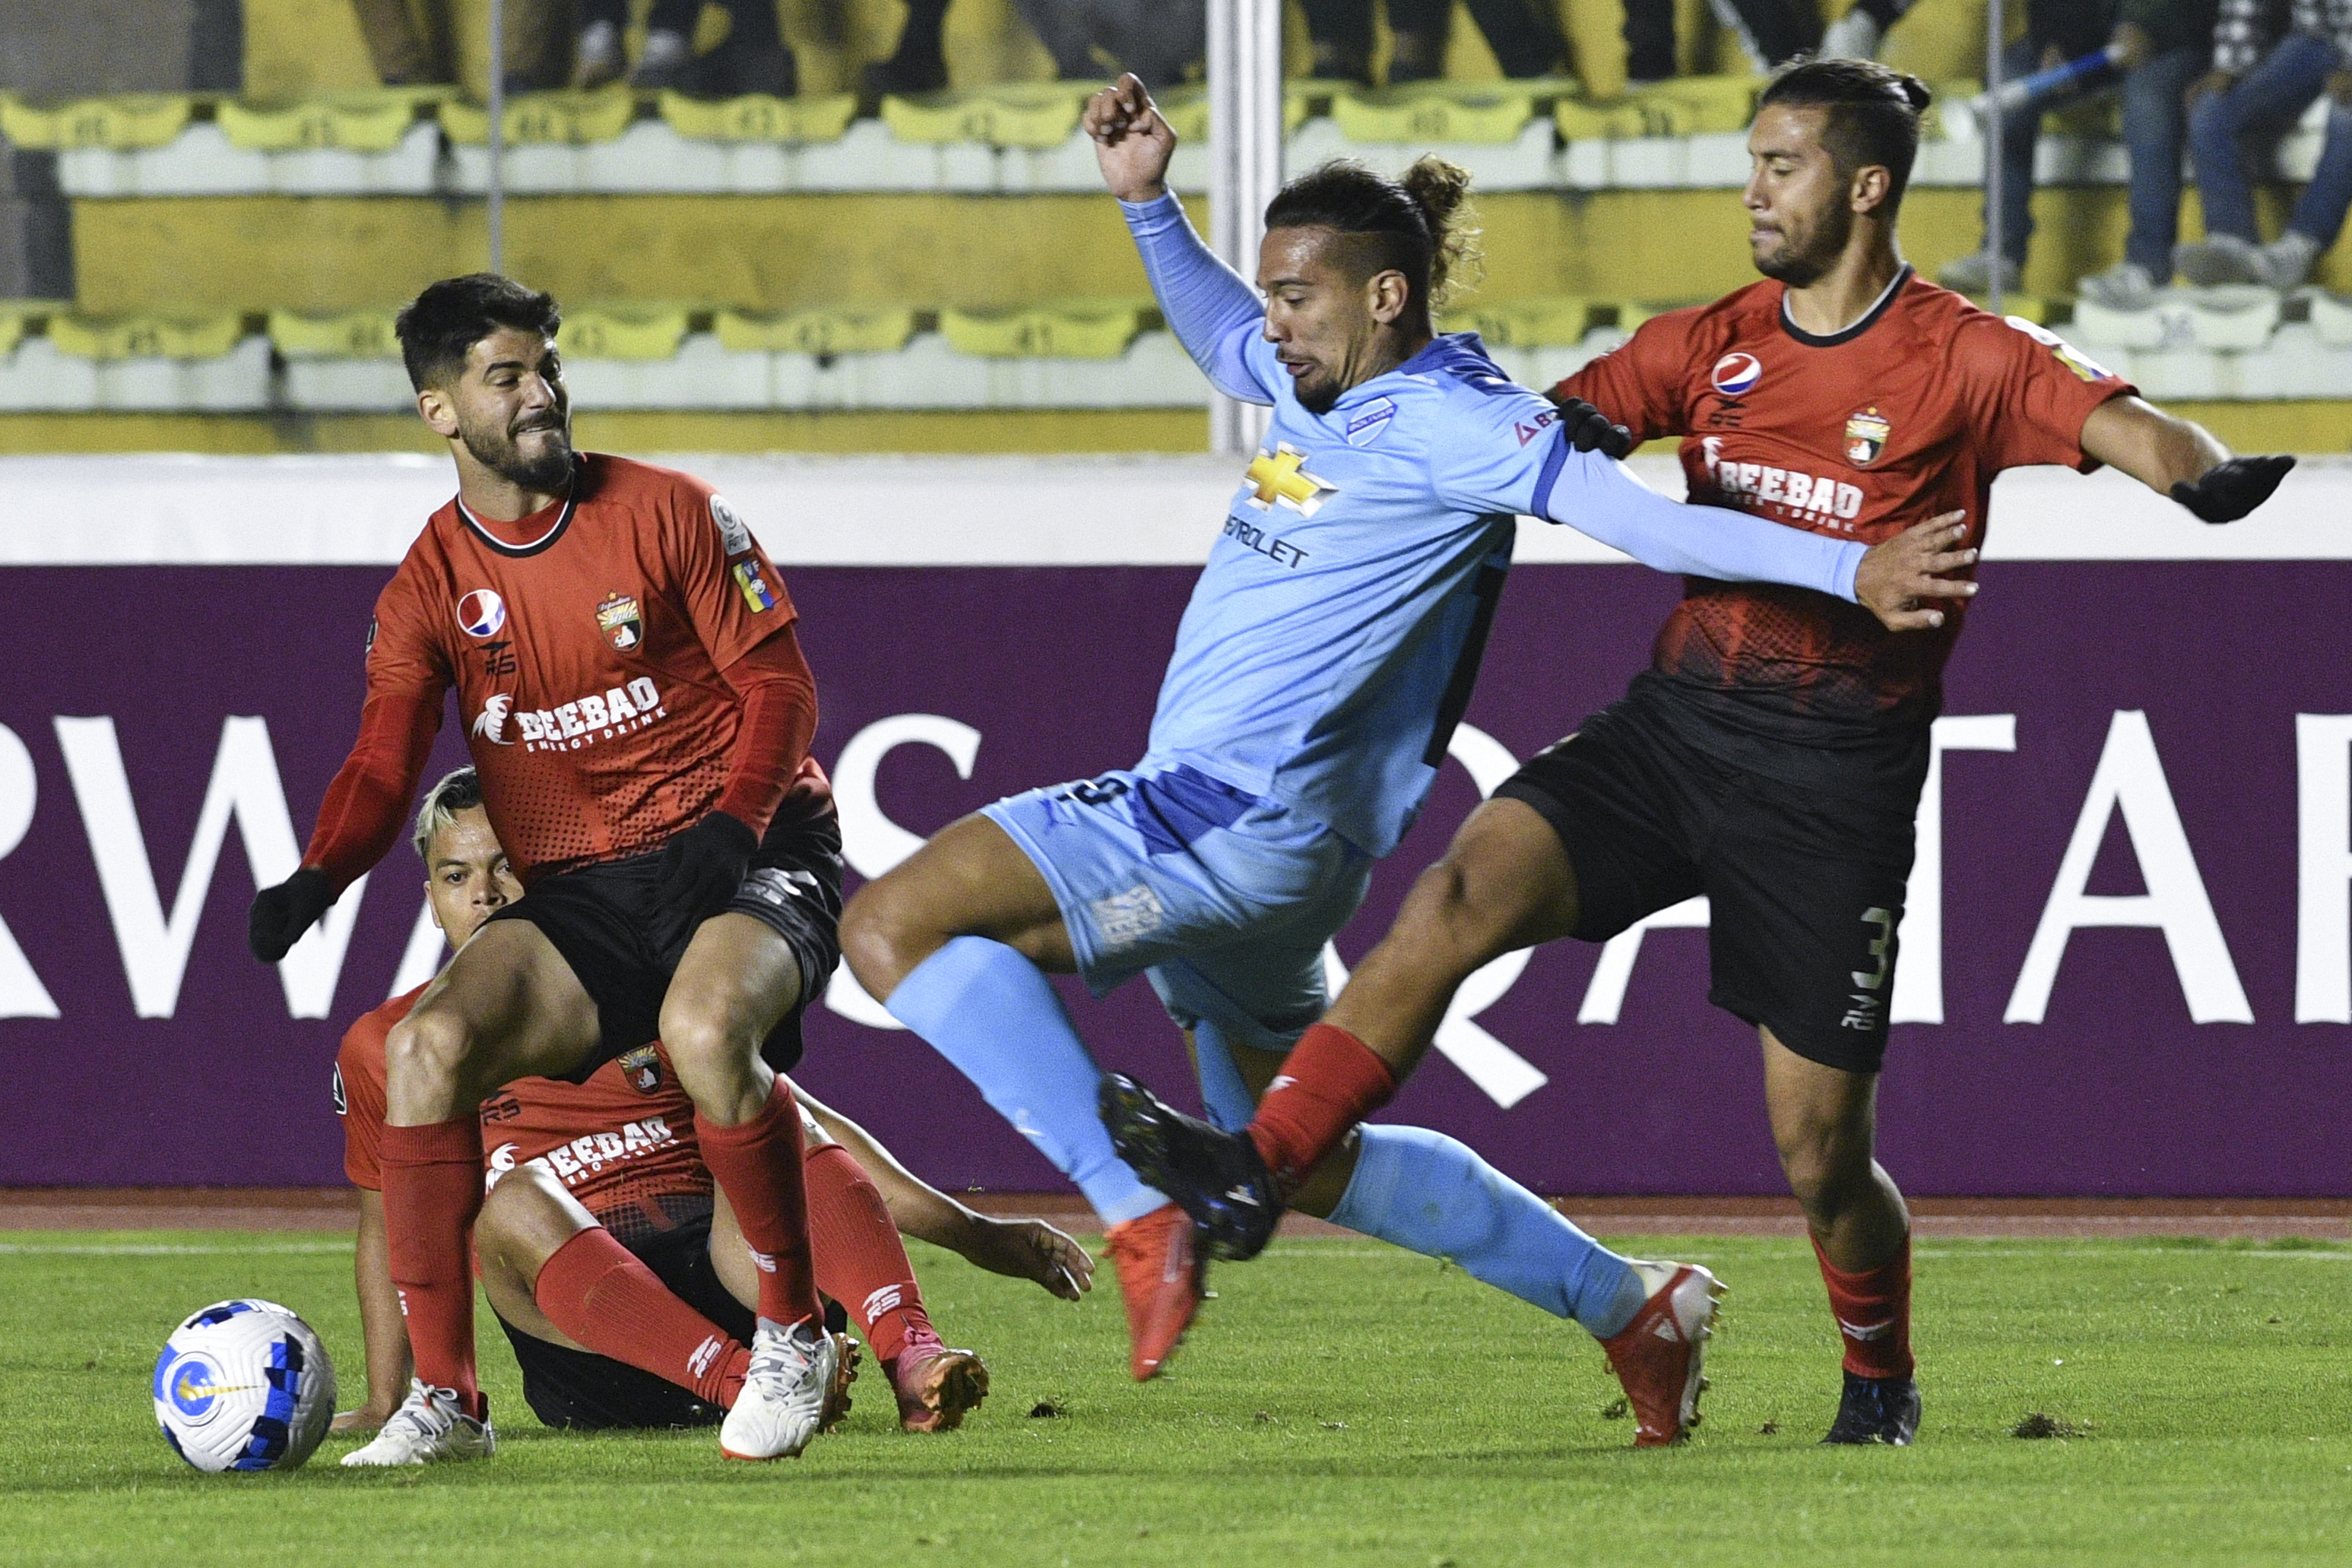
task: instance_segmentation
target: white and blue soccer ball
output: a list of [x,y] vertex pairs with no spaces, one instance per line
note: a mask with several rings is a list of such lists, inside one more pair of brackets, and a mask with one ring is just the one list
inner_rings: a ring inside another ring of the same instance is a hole
[[155,1411],[163,1437],[182,1458],[199,1471],[294,1469],[310,1458],[328,1431],[336,1404],[336,1381],[331,1360],[315,1332],[291,1310],[265,1300],[241,1298],[208,1306],[186,1319],[169,1338],[156,1363],[152,1385]]

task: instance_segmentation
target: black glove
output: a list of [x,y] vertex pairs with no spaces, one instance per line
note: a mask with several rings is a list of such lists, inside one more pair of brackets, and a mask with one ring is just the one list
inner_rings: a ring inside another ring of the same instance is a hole
[[315,868],[301,868],[281,883],[258,891],[249,912],[248,942],[257,958],[267,964],[277,964],[330,907],[336,898],[326,873]]
[[2234,522],[2250,514],[2270,497],[2297,460],[2291,455],[2233,457],[2213,467],[2196,481],[2176,483],[2170,489],[2171,497],[2208,524]]
[[749,826],[726,812],[715,810],[669,841],[659,866],[658,899],[663,915],[673,930],[688,936],[703,921],[721,912],[739,891],[759,840]]
[[1612,423],[1600,410],[1580,399],[1568,398],[1558,402],[1564,434],[1576,451],[1588,452],[1598,449],[1612,458],[1623,458],[1631,453],[1633,444],[1628,428]]

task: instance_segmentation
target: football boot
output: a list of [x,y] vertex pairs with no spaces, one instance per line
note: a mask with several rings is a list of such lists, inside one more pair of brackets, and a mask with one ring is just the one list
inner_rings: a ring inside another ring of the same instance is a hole
[[1181,1342],[1204,1296],[1204,1263],[1196,1241],[1194,1221],[1181,1208],[1169,1204],[1138,1218],[1109,1228],[1106,1246],[1115,1266],[1127,1312],[1131,1343],[1130,1373],[1138,1382],[1158,1375]]
[[1865,1445],[1908,1446],[1914,1441],[1921,1413],[1921,1398],[1916,1381],[1910,1378],[1869,1378],[1846,1371],[1840,1407],[1831,1429],[1822,1441],[1826,1445]]
[[758,1322],[744,1385],[720,1428],[720,1449],[728,1458],[760,1461],[798,1457],[819,1432],[847,1410],[846,1385],[855,1354],[842,1337],[826,1333],[814,1319],[787,1328],[763,1317]]
[[1241,1261],[1257,1255],[1273,1236],[1286,1204],[1279,1185],[1248,1134],[1226,1132],[1167,1105],[1140,1082],[1121,1073],[1106,1074],[1099,1091],[1100,1112],[1117,1153],[1148,1185],[1174,1200],[1199,1225],[1202,1243],[1210,1258]]
[[401,1467],[489,1458],[495,1450],[495,1438],[484,1401],[484,1417],[478,1420],[464,1412],[457,1391],[432,1386],[413,1378],[408,1396],[371,1441],[341,1458],[341,1465],[350,1468]]
[[885,1364],[897,1400],[900,1425],[905,1431],[924,1433],[951,1431],[960,1426],[966,1414],[983,1401],[990,1388],[989,1369],[972,1351],[947,1348],[935,1335],[926,1334],[919,1338],[910,1337],[897,1356]]
[[1626,1395],[1628,1407],[1636,1420],[1635,1448],[1662,1447],[1680,1442],[1699,1421],[1698,1400],[1706,1385],[1701,1368],[1723,1287],[1706,1269],[1696,1265],[1632,1260],[1650,1293],[1625,1329],[1601,1343]]

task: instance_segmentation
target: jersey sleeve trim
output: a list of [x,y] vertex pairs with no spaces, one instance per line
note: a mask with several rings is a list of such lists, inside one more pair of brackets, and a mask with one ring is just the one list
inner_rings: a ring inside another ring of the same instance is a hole
[[1549,519],[1552,494],[1565,465],[1570,447],[1563,426],[1556,434],[1540,467],[1532,497],[1532,515]]

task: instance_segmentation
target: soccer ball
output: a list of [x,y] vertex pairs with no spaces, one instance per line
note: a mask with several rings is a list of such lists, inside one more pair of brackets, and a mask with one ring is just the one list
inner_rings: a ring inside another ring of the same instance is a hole
[[172,1333],[155,1365],[152,1386],[155,1410],[163,1437],[182,1458],[199,1471],[294,1469],[309,1459],[327,1432],[336,1404],[336,1381],[331,1360],[315,1333],[291,1310],[262,1299],[241,1299],[210,1305],[188,1318]]

